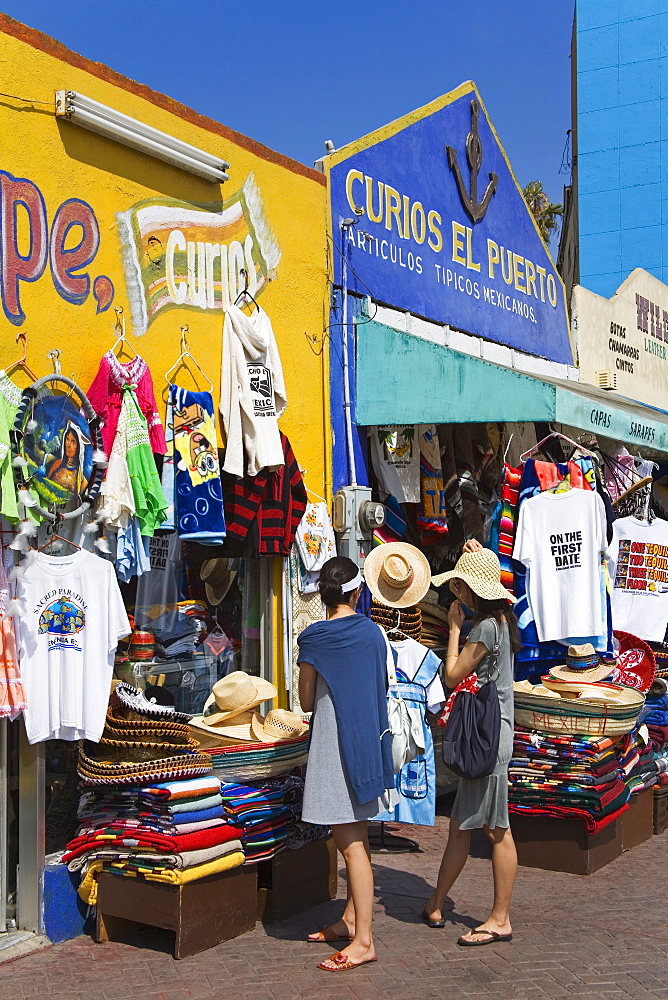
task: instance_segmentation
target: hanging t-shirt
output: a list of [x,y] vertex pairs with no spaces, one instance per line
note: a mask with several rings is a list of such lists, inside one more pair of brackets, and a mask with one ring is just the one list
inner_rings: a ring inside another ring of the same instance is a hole
[[560,493],[545,492],[525,500],[520,509],[513,557],[527,567],[527,588],[529,604],[535,620],[539,641],[559,640],[572,636],[598,635],[601,630],[602,614],[600,576],[602,554],[607,547],[605,507],[599,493],[578,489]]
[[26,605],[18,620],[19,657],[27,704],[24,716],[29,743],[35,743],[50,739],[76,740],[86,738],[98,742],[103,732],[112,676],[114,657],[118,641],[131,632],[112,563],[82,549],[70,556],[56,557],[37,552],[28,557],[24,574],[17,586],[17,595]]
[[384,425],[375,427],[369,429],[372,465],[379,482],[380,487],[385,493],[393,495],[400,502],[419,502],[421,498],[420,483],[420,448],[414,425]]
[[610,576],[612,583],[612,616],[614,629],[628,632],[644,640],[659,642],[663,641],[668,619],[668,521],[656,518],[652,523],[631,516],[615,520],[613,527],[613,538],[609,548]]

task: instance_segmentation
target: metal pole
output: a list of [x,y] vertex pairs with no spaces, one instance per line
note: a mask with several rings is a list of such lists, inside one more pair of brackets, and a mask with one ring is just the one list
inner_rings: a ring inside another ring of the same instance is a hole
[[17,894],[17,928],[40,934],[43,932],[43,887],[45,832],[45,765],[44,744],[29,745],[23,724],[21,722],[19,744],[19,864]]
[[7,772],[8,766],[7,743],[7,721],[4,717],[0,722],[0,933],[5,932],[7,928],[7,875],[8,853],[8,776]]
[[342,224],[341,230],[342,236],[342,300],[343,354],[344,408],[350,479],[350,485],[356,485],[356,466],[353,440],[348,347],[348,321],[347,260],[345,250],[345,228]]

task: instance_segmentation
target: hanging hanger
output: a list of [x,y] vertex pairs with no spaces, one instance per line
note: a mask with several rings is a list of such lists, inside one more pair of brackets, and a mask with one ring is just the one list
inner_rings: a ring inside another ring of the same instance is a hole
[[[189,350],[186,338],[186,335],[189,331],[189,325],[180,326],[181,334],[181,353],[174,364],[168,370],[165,374],[165,379],[168,385],[172,384],[170,375],[178,370],[182,365],[187,370],[187,365],[183,364],[185,359],[189,359],[197,370],[208,384],[210,391],[213,392],[213,384]],[[196,382],[193,376],[193,380]]]
[[573,446],[573,448],[578,450],[583,453],[589,455],[592,459],[597,460],[596,454],[570,438],[563,434],[553,430],[534,446],[520,456],[520,461],[523,462],[540,450],[545,443],[554,438],[562,440]]
[[[122,357],[124,350],[128,353],[131,359],[138,355],[127,339],[126,334],[123,306],[115,307],[116,319],[114,330],[120,333],[110,352],[119,360]],[[118,354],[115,353],[120,344],[121,349]]]
[[30,367],[28,365],[26,360],[27,356],[27,334],[24,332],[19,332],[16,336],[16,343],[18,344],[19,340],[23,340],[23,356],[10,364],[5,370],[6,374],[8,375],[19,367],[23,369],[33,381],[37,381],[37,377]]
[[70,545],[77,550],[81,550],[81,546],[80,546],[72,540],[64,537],[57,533],[54,525],[48,539],[43,545],[38,548],[39,553],[52,544],[56,540]]
[[240,305],[240,300],[246,299],[253,303],[258,311],[260,308],[257,302],[248,290],[249,284],[249,274],[245,268],[240,269],[240,274],[244,276],[244,280],[245,284],[243,289],[236,298],[234,304],[236,305]]

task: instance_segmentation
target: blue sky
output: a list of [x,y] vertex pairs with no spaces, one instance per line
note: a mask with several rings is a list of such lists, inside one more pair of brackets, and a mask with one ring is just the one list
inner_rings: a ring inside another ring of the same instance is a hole
[[476,83],[521,184],[540,178],[552,199],[560,202],[566,177],[558,173],[570,118],[570,39],[574,0],[458,0],[411,0],[340,0],[336,4],[299,0],[208,0],[166,0],[154,5],[131,0],[57,0],[4,0],[1,11],[58,39],[72,49],[168,95],[281,152],[310,165],[323,154],[325,138],[339,146],[369,132],[473,78]]

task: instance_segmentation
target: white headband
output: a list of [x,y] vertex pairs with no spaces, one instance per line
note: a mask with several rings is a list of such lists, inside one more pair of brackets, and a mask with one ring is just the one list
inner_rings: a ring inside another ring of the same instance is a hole
[[352,591],[356,589],[364,583],[364,580],[360,570],[359,569],[357,575],[351,580],[341,585],[341,589],[342,593],[347,593]]

